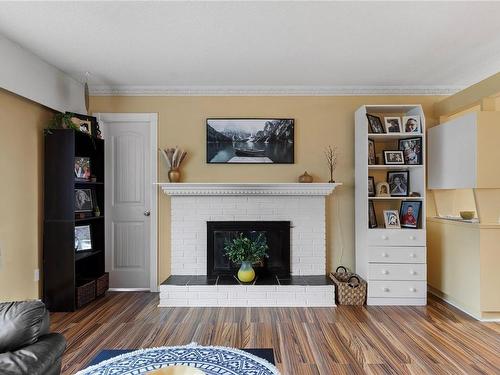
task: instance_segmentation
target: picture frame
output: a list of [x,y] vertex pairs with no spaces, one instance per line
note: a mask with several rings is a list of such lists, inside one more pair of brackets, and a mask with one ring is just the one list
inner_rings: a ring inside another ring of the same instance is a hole
[[294,164],[294,146],[295,120],[290,118],[207,118],[206,123],[206,163],[211,164]]
[[401,117],[391,116],[387,116],[389,117],[384,117],[384,121],[385,131],[387,133],[400,133],[402,132],[401,123]]
[[74,209],[75,213],[93,212],[94,206],[94,194],[93,189],[87,188],[75,188],[75,207]]
[[374,134],[380,134],[385,133],[385,131],[380,117],[374,115],[368,114],[366,114],[370,128],[370,132]]
[[421,165],[423,162],[422,141],[422,137],[417,137],[413,138],[400,139],[398,142],[398,147],[403,153],[404,160],[405,164],[412,165]]
[[74,172],[75,180],[78,181],[89,181],[91,178],[91,162],[89,157],[80,157],[78,156],[74,158]]
[[384,210],[383,212],[384,220],[384,224],[386,229],[401,229],[401,226],[399,216],[399,211],[397,210]]
[[368,139],[368,165],[373,165],[377,164],[376,159],[376,155],[375,144],[374,140],[370,139]]
[[414,116],[403,116],[402,119],[402,129],[404,133],[422,134],[421,127],[421,121],[420,116],[416,115]]
[[369,203],[369,227],[370,229],[378,227],[378,225],[374,207],[374,205],[373,201],[370,200]]
[[396,196],[405,197],[409,195],[410,180],[410,176],[409,171],[387,171],[387,182],[389,186],[389,192],[390,196]]
[[384,164],[387,165],[403,165],[405,164],[403,151],[397,150],[385,150],[383,151],[384,155]]
[[71,121],[80,127],[80,131],[89,135],[102,139],[101,131],[99,125],[99,123],[96,117],[87,115],[70,112],[66,112],[66,114],[70,114],[72,116]]
[[414,200],[406,200],[401,202],[400,211],[400,223],[402,228],[417,229],[419,224],[420,217],[422,208],[422,201]]
[[375,186],[374,177],[372,176],[368,176],[368,196],[370,197],[374,197],[375,195]]
[[389,184],[386,182],[378,182],[376,186],[376,196],[379,197],[390,197],[389,188]]
[[90,251],[94,248],[92,246],[91,225],[83,225],[79,226],[75,226],[75,252],[86,251]]

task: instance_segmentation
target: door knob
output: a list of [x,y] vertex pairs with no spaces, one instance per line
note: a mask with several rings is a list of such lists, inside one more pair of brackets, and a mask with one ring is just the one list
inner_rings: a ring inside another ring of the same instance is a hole
[[144,213],[144,216],[150,216],[151,212],[150,210],[146,210]]

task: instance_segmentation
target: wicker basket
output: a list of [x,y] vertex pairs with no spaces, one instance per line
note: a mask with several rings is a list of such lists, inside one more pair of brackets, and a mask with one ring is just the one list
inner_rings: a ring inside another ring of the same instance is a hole
[[336,293],[336,302],[340,305],[363,305],[366,299],[367,283],[358,275],[347,271],[345,267],[339,265],[335,273],[331,273],[330,276],[335,285]]
[[103,295],[104,295],[109,288],[109,273],[106,272],[101,276],[96,279],[96,297]]
[[96,285],[95,280],[85,279],[87,280],[82,280],[80,285],[76,287],[76,301],[77,309],[88,303],[94,300],[96,296]]

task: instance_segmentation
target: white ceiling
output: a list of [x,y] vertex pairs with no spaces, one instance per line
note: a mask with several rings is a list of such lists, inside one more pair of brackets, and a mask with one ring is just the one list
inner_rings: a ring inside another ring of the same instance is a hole
[[91,71],[90,83],[94,92],[106,93],[110,86],[121,93],[176,91],[208,92],[213,91],[297,92],[424,93],[448,92],[477,82],[499,71],[500,63],[500,3],[457,2],[212,2],[20,2],[1,2],[0,7],[0,33],[81,81],[84,71]]

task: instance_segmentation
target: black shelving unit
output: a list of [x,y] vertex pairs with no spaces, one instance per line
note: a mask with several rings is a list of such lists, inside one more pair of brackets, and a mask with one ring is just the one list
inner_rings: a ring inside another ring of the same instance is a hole
[[[95,138],[81,132],[68,129],[61,129],[48,131],[45,136],[44,183],[44,214],[43,285],[43,299],[49,310],[54,311],[73,311],[77,309],[77,287],[92,279],[96,279],[103,276],[105,271],[104,254],[105,245],[104,236],[105,231],[104,220],[104,140]],[[95,192],[94,197],[102,215],[80,218],[75,215],[75,188],[90,188]],[[75,157],[90,157],[92,175],[96,176],[96,182],[75,181],[74,168]],[[92,250],[75,252],[75,225],[90,225],[91,230]]]

